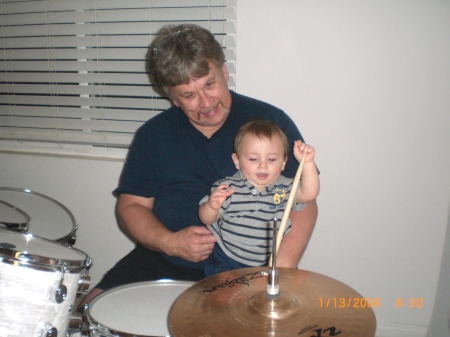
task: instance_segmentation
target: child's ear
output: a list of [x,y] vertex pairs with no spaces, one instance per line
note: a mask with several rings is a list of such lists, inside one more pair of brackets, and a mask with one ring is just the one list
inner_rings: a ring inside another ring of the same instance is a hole
[[286,163],[287,161],[287,157],[283,162],[281,170],[282,172],[285,168]]
[[236,169],[240,170],[238,169],[240,169],[239,162],[237,155],[234,153],[232,153],[232,159],[235,165]]

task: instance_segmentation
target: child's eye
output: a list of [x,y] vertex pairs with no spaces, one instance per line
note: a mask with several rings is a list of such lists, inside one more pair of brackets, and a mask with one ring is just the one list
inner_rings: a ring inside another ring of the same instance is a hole
[[249,161],[257,161],[257,158],[249,158]]

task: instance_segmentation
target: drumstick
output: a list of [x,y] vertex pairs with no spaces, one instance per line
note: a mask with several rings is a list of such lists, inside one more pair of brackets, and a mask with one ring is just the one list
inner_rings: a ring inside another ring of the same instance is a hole
[[[294,198],[296,197],[297,193],[296,193],[301,176],[305,160],[306,155],[303,155],[299,166],[293,181],[291,190],[288,199],[278,231],[276,241],[277,239],[276,249],[276,253],[278,253],[287,222],[293,202]],[[269,261],[269,266],[272,266],[272,260],[273,254],[272,254]]]

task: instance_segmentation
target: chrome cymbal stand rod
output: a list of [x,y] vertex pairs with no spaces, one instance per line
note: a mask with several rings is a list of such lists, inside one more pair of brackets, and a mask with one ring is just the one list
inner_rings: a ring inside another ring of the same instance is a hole
[[280,298],[279,279],[279,274],[276,268],[276,264],[277,242],[277,220],[278,219],[274,218],[273,223],[273,234],[272,261],[272,265],[271,269],[268,274],[268,281],[266,293],[266,298],[273,300]]

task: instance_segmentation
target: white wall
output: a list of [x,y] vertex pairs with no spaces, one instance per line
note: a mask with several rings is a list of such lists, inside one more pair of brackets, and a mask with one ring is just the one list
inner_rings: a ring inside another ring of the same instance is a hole
[[[450,3],[446,1],[283,1],[239,1],[238,11],[237,60],[237,91],[261,98],[285,109],[299,126],[306,140],[317,148],[317,162],[321,172],[322,189],[319,198],[320,215],[314,234],[300,267],[323,273],[343,281],[367,297],[381,297],[381,307],[375,310],[380,334],[400,336],[398,329],[409,336],[423,336],[430,322],[440,267],[449,210],[450,173],[450,82]],[[395,298],[421,297],[425,303],[421,309],[395,308]]]
[[446,336],[450,336],[450,263],[450,211],[449,215],[445,242],[440,274],[432,318],[431,324],[426,337]]
[[[425,336],[431,321],[439,277],[450,204],[450,129],[450,20],[450,1],[397,0],[368,1],[238,0],[237,63],[237,91],[272,103],[284,109],[296,122],[307,141],[316,147],[322,187],[319,199],[319,217],[315,231],[300,267],[333,277],[349,285],[364,296],[381,299],[381,308],[375,309],[379,336]],[[119,161],[107,161],[49,156],[0,153],[0,186],[25,187],[53,197],[68,207],[75,216],[79,225],[77,247],[93,257],[92,284],[97,283],[105,271],[134,246],[119,230],[114,217],[115,200],[111,193],[116,186],[123,163]],[[395,308],[395,298],[421,297],[424,303],[421,309]]]

